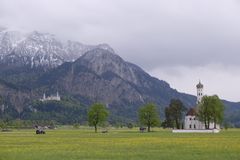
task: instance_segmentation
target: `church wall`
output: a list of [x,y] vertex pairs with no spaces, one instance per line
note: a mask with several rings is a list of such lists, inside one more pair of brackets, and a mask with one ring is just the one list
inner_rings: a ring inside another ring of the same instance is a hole
[[205,127],[203,123],[198,120],[197,120],[196,116],[185,116],[185,124],[184,122],[185,126],[184,124],[184,129],[205,129]]
[[[195,116],[185,116],[184,127],[184,129],[192,129],[190,130],[199,129],[197,130],[202,129],[206,129],[205,126],[206,125],[202,122],[196,119],[198,118]],[[214,123],[210,123],[209,128],[210,129],[214,129]],[[220,125],[218,123],[216,126],[217,129],[220,129]]]

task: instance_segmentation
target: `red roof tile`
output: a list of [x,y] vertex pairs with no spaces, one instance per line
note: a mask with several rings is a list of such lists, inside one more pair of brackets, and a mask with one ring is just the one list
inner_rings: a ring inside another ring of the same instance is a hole
[[194,108],[190,108],[186,115],[189,116],[196,116],[197,114],[195,109]]

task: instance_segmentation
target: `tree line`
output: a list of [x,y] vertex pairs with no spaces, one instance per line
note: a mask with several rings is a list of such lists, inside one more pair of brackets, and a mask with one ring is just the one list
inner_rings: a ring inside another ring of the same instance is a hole
[[[146,104],[139,108],[138,113],[138,120],[140,125],[146,127],[148,132],[150,132],[152,127],[162,126],[164,128],[174,128],[179,129],[183,128],[184,120],[185,114],[186,116],[187,109],[182,102],[178,99],[172,99],[169,105],[164,109],[165,116],[165,120],[160,124],[160,115],[156,104],[150,103]],[[218,97],[219,96],[213,95],[215,96],[204,96],[201,103],[196,107],[197,111],[197,118],[205,124],[205,128],[209,130],[209,124],[213,122],[216,129],[216,124],[220,124],[223,120],[224,106],[222,102]],[[92,105],[89,109],[87,113],[88,117],[88,124],[94,127],[96,133],[98,129],[98,126],[104,124],[107,120],[109,113],[108,109],[103,104],[97,103]],[[4,121],[0,121],[0,128],[5,128],[7,123]],[[3,103],[3,99],[4,98],[0,97],[0,107]],[[129,123],[128,126],[133,128],[133,125]],[[20,124],[20,121],[16,121],[16,124]]]
[[[215,96],[204,96],[201,103],[197,105],[196,110],[197,108],[197,113],[196,117],[202,122],[205,124],[205,128],[208,129],[211,122],[215,123],[214,124],[214,128],[216,128],[216,125],[222,123],[223,119],[224,110],[224,106],[222,102],[217,95],[213,95]],[[170,102],[169,106],[165,108],[165,120],[161,123],[162,127],[167,128],[172,128],[183,129],[184,122],[184,118],[186,114],[187,109],[181,101],[182,100],[176,99],[172,99]],[[160,126],[160,116],[157,110],[157,106],[153,103],[149,103],[141,107],[138,112],[138,118],[141,125],[147,126],[147,131],[150,132],[152,127]],[[97,131],[98,125],[102,124],[106,121],[109,114],[109,113],[106,107],[102,104],[97,103],[91,106],[89,111],[88,114],[88,121],[90,126],[94,126],[95,130],[96,133]]]

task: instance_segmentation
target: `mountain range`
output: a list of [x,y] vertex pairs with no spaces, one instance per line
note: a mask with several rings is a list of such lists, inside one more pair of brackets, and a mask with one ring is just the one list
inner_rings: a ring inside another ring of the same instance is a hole
[[[5,100],[1,110],[2,115],[6,114],[10,117],[15,118],[24,118],[22,119],[35,118],[39,119],[50,112],[51,116],[58,117],[67,112],[74,119],[77,115],[72,112],[83,114],[82,118],[78,119],[80,122],[86,120],[86,113],[90,104],[97,102],[105,104],[111,112],[111,122],[122,121],[136,121],[138,108],[147,103],[156,103],[162,118],[164,117],[164,109],[169,103],[172,98],[177,98],[181,100],[187,108],[194,107],[196,103],[196,97],[185,93],[181,93],[174,89],[166,82],[151,76],[135,64],[126,61],[116,54],[112,48],[107,44],[91,45],[86,45],[79,42],[69,41],[64,42],[60,40],[53,35],[48,33],[41,33],[36,31],[28,33],[19,32],[1,28],[0,31],[0,95]],[[231,123],[236,125],[240,125],[240,103],[236,103],[224,101],[226,107],[225,114],[226,120]],[[37,102],[44,93],[48,95],[56,93],[58,91],[62,98],[63,104],[67,106],[61,110],[61,114],[56,114],[60,108],[52,107],[57,105],[55,104],[50,105],[43,103]],[[72,106],[67,104],[77,104],[81,106],[78,113],[74,105],[73,110],[68,109]]]

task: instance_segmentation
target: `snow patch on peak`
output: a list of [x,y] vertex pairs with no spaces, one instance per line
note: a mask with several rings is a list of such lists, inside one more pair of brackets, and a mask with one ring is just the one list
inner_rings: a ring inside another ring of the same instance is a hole
[[102,44],[97,45],[97,48],[100,48],[108,51],[112,53],[116,53],[115,52],[108,44],[104,43]]
[[55,67],[62,64],[62,63],[70,61],[74,61],[80,57],[85,53],[91,50],[97,49],[98,48],[106,50],[114,54],[114,50],[110,46],[106,44],[92,45],[86,45],[79,42],[71,41],[62,42],[61,40],[57,39],[55,35],[47,33],[42,33],[37,31],[29,32],[28,33],[15,30],[5,29],[0,32],[0,63],[19,63],[22,65],[28,65],[31,67],[45,66],[50,67]]

